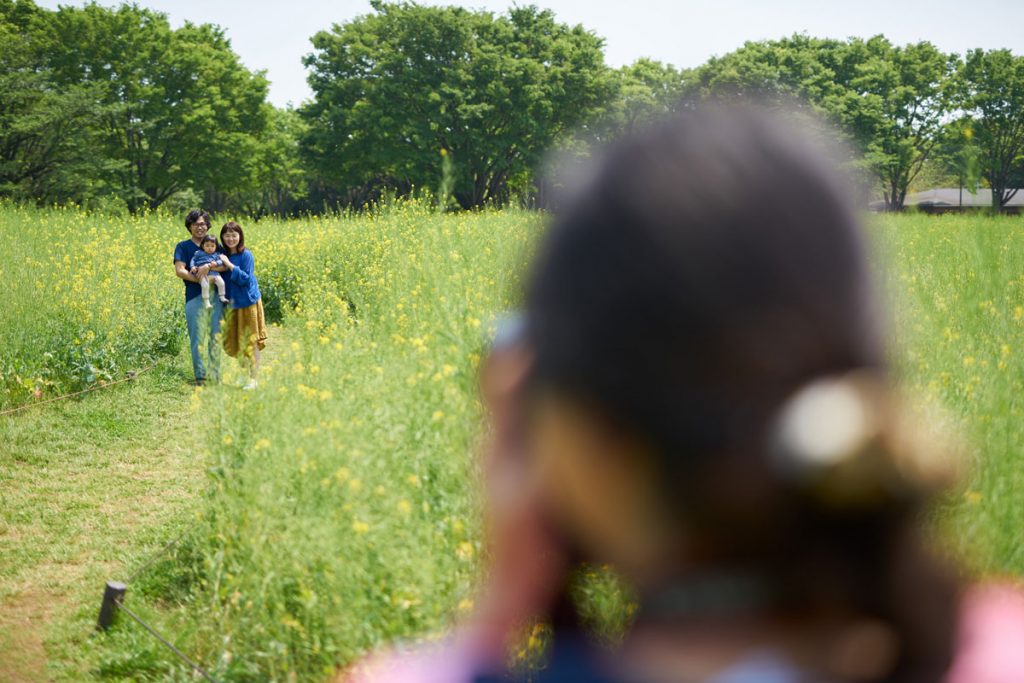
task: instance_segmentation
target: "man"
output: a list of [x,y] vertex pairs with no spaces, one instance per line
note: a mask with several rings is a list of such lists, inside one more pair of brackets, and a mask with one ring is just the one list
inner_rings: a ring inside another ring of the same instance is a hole
[[[202,210],[197,209],[189,212],[185,219],[185,225],[192,237],[177,244],[174,253],[175,274],[184,282],[185,292],[185,314],[196,386],[201,386],[205,383],[207,372],[200,351],[202,318],[206,309],[201,295],[200,278],[209,272],[210,265],[202,266],[195,275],[190,272],[189,265],[195,252],[199,250],[203,238],[210,229],[210,215]],[[213,380],[219,377],[219,342],[218,337],[223,310],[221,302],[216,300],[209,312],[209,326],[207,358]]]

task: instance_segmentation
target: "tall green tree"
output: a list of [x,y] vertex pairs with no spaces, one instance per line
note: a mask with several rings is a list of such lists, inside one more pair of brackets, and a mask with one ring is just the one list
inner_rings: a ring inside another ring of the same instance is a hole
[[792,108],[806,104],[838,126],[859,155],[854,163],[872,174],[890,210],[901,210],[908,188],[936,146],[944,122],[951,110],[955,59],[926,42],[898,47],[880,35],[867,40],[853,38],[846,41],[826,40],[797,35],[783,40],[746,43],[741,49],[710,61],[696,71],[700,94],[704,98],[783,104]]
[[614,90],[597,125],[602,128],[600,137],[608,137],[623,133],[629,133],[646,124],[669,115],[687,106],[686,97],[689,91],[689,74],[665,63],[641,57],[631,64],[623,66],[614,72]]
[[233,210],[252,216],[271,214],[282,216],[295,215],[306,208],[305,201],[308,194],[308,173],[299,154],[299,142],[306,129],[305,123],[296,110],[272,108],[269,112],[268,125],[256,141],[255,151],[247,160],[248,171],[251,175],[246,189],[226,193],[208,189],[202,205],[218,211]]
[[992,208],[1000,211],[1017,193],[1024,176],[1024,56],[1016,56],[1006,49],[988,51],[976,49],[968,52],[958,71],[962,109],[970,120],[965,124],[972,133],[973,143],[979,150],[982,174],[992,187]]
[[888,210],[902,210],[909,187],[939,142],[944,122],[951,111],[955,57],[941,52],[932,43],[924,42],[896,47],[881,35],[865,41],[852,38],[844,49],[847,55],[846,63],[853,65],[852,76],[840,92],[821,101],[825,110],[849,133],[864,155],[863,165],[874,174],[881,186]]
[[782,105],[792,108],[803,103],[819,103],[838,89],[847,66],[839,55],[844,43],[834,40],[813,38],[800,33],[790,37],[767,41],[748,41],[741,48],[719,57],[713,57],[695,70],[693,89],[702,99],[729,102],[753,102],[768,106]]
[[462,208],[507,201],[513,193],[531,188],[533,171],[551,144],[588,118],[604,101],[613,88],[603,58],[602,41],[587,30],[558,23],[551,12],[531,7],[515,7],[502,16],[454,7],[427,7],[409,3],[394,4],[373,0],[374,12],[313,36],[314,52],[305,59],[315,99],[301,111],[309,124],[303,150],[318,174],[321,195],[355,204],[385,187],[407,192],[416,187],[437,187],[446,163],[451,163],[453,196]]
[[110,168],[105,181],[113,186],[132,210],[157,207],[178,191],[191,188],[201,192],[209,187],[227,191],[243,188],[250,177],[248,162],[255,151],[257,138],[266,126],[269,107],[265,102],[267,86],[264,76],[244,69],[220,28],[188,23],[173,31],[164,15],[129,4],[111,10],[92,3],[82,8],[63,7],[51,14],[41,38],[55,87],[95,86],[104,112],[97,128],[100,144],[94,153],[120,163]]
[[94,129],[102,113],[96,88],[88,86],[75,86],[59,89],[52,87],[52,77],[37,39],[45,24],[45,12],[30,2],[0,1],[0,196],[55,202],[86,199],[102,190],[93,179],[109,164],[96,156]]

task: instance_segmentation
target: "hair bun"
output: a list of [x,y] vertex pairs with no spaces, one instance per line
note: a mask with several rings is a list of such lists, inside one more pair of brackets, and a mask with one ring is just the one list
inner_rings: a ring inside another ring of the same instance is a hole
[[913,405],[875,373],[860,371],[815,380],[805,385],[786,400],[779,411],[773,427],[772,454],[781,475],[803,489],[825,507],[874,507],[893,501],[919,498],[946,488],[959,478],[962,452],[947,426],[948,420],[942,419],[935,410]]

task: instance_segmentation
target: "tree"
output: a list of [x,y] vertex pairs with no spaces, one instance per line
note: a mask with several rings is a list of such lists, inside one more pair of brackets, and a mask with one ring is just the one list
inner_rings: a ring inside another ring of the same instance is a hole
[[256,140],[266,126],[269,105],[265,105],[266,79],[243,68],[219,27],[189,24],[172,31],[164,15],[128,4],[112,10],[91,4],[82,8],[62,7],[50,15],[40,38],[55,88],[92,87],[98,94],[103,113],[97,127],[98,146],[94,154],[111,161],[102,180],[114,188],[132,210],[155,208],[180,190],[216,188],[225,191],[243,188],[249,177],[249,161],[256,148]]
[[783,104],[793,110],[805,103],[839,127],[860,155],[854,164],[868,170],[880,184],[888,209],[901,210],[908,188],[930,155],[951,105],[954,58],[944,54],[927,42],[897,48],[881,35],[865,41],[854,37],[846,41],[824,40],[798,35],[783,40],[746,43],[742,49],[710,61],[696,72],[702,98],[749,101],[770,105]]
[[642,57],[629,65],[624,66],[614,72],[614,93],[594,127],[599,129],[601,139],[633,131],[639,127],[678,111],[685,106],[689,74],[669,65]]
[[881,35],[865,41],[852,39],[846,48],[854,66],[852,78],[845,85],[845,91],[822,102],[824,108],[852,137],[864,155],[864,164],[880,182],[888,210],[901,210],[909,187],[938,142],[944,120],[950,111],[952,91],[952,75],[955,64],[954,57],[942,53],[930,43],[922,42],[901,47],[894,46]]
[[236,192],[213,195],[209,190],[203,204],[213,210],[236,210],[251,216],[270,214],[282,216],[294,215],[302,210],[304,201],[308,193],[308,174],[300,157],[298,144],[307,127],[296,110],[271,108],[267,127],[257,140],[254,154],[249,159],[250,178],[246,189]]
[[1024,57],[1014,55],[1007,49],[987,51],[976,49],[968,52],[958,72],[962,108],[970,120],[966,124],[980,153],[981,172],[992,188],[992,208],[1000,211],[1006,203],[1015,196],[1024,177]]
[[95,141],[92,132],[103,110],[98,106],[96,88],[81,85],[57,90],[52,85],[52,73],[48,70],[35,40],[45,19],[43,12],[31,2],[0,1],[0,196],[58,202],[74,199],[86,199],[103,190],[89,180],[106,164],[93,153]]
[[410,3],[392,4],[374,0],[372,13],[313,36],[314,52],[305,59],[315,100],[301,110],[310,128],[303,142],[303,151],[318,174],[321,195],[344,203],[360,203],[387,187],[406,193],[414,187],[436,187],[447,159],[452,164],[453,194],[459,205],[466,208],[507,201],[514,192],[529,190],[533,170],[552,143],[589,118],[612,90],[599,38],[581,28],[557,24],[552,13],[532,7],[513,8],[503,17],[454,7],[425,7]]
[[845,66],[837,54],[843,45],[840,41],[812,38],[800,33],[791,37],[769,41],[748,41],[739,49],[720,57],[713,57],[695,71],[695,88],[701,99],[731,102],[754,102],[767,106],[797,107],[802,103],[820,103],[838,88],[837,69]]

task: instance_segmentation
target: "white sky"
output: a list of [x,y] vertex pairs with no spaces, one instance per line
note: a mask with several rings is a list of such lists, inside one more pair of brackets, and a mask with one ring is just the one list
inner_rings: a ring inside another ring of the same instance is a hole
[[[621,0],[614,2],[578,0],[534,0],[533,4],[553,10],[561,23],[581,24],[606,40],[606,61],[615,68],[645,56],[682,67],[698,66],[710,57],[730,52],[749,40],[778,38],[802,31],[817,37],[867,37],[881,33],[897,44],[929,40],[944,51],[962,53],[971,48],[1009,48],[1017,54],[1024,54],[1024,1],[1020,0],[689,0]],[[223,27],[234,48],[249,69],[265,70],[270,81],[270,101],[279,106],[298,105],[311,96],[301,58],[312,50],[308,39],[316,32],[372,11],[367,0],[136,0],[139,5],[165,13],[176,28],[187,19],[197,23],[214,23]],[[471,2],[423,2],[419,4],[456,4],[502,13],[515,3],[505,0],[475,0]],[[83,0],[36,0],[38,5],[53,9],[60,5],[84,6]],[[109,0],[99,0],[99,4],[110,7],[121,3]]]

